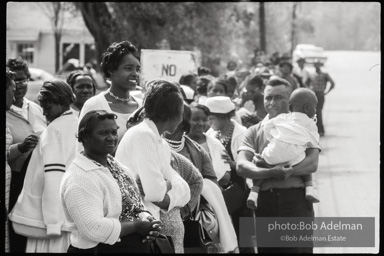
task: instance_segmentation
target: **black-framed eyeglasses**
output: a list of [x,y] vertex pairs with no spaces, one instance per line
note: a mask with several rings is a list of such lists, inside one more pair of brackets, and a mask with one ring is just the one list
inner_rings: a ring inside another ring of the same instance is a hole
[[16,86],[21,87],[26,87],[28,84],[29,80],[27,77],[26,79],[18,80],[14,80]]

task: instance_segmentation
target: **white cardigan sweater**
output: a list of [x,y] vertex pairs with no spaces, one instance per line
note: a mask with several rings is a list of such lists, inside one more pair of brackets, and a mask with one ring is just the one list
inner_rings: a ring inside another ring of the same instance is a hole
[[118,185],[115,179],[106,167],[100,167],[84,156],[77,152],[75,159],[66,172],[63,178],[60,189],[61,199],[71,235],[70,237],[71,245],[81,249],[86,249],[94,247],[99,243],[112,244],[116,243],[119,239],[121,228],[119,217],[122,211],[122,196]]
[[47,230],[47,235],[61,235],[61,231],[68,231],[68,229],[63,209],[60,200],[60,184],[66,169],[72,162],[75,156],[75,147],[78,119],[70,111],[64,112],[71,114],[61,116],[52,121],[45,131],[41,135],[38,144],[32,154],[27,170],[22,191],[19,196],[17,202],[11,212],[9,218],[13,221],[31,226],[43,228]]
[[[154,122],[146,118],[139,124],[129,129],[125,134],[121,140],[116,151],[116,159],[129,168],[135,178],[140,179],[145,195],[143,201],[144,205],[152,214],[156,219],[160,219],[160,208],[151,202],[161,202],[167,192],[170,199],[170,204],[167,212],[176,206],[183,207],[190,201],[190,190],[188,185],[184,179],[171,167],[171,152],[168,144],[160,135]],[[167,187],[165,179],[170,180],[172,184],[172,189],[166,192]]]

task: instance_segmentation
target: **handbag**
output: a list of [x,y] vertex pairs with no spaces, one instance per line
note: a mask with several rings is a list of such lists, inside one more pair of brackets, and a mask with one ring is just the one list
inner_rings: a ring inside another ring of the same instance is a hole
[[160,254],[175,254],[175,251],[173,241],[171,237],[170,236],[166,236],[162,234],[159,234],[156,238],[156,239],[150,242],[150,249],[151,253]]
[[234,183],[222,191],[223,195],[228,211],[230,215],[235,211],[239,209],[243,206],[245,205],[245,201],[248,195],[247,194],[245,190],[237,183]]
[[199,203],[196,208],[196,214],[192,214],[188,205],[189,217],[183,220],[185,230],[184,241],[184,248],[199,247],[206,247],[212,244],[218,235],[218,222],[215,214],[211,206],[206,203],[202,204]]
[[77,254],[81,253],[82,254],[96,255],[101,254],[113,254],[117,253],[134,254],[149,254],[153,253],[162,254],[170,254],[175,253],[174,248],[173,242],[171,237],[160,234],[158,236],[155,240],[142,243],[144,236],[137,234],[131,234],[121,238],[120,242],[116,242],[115,244],[108,244],[100,243],[96,246],[92,248],[86,249],[81,249],[74,247],[70,245],[67,252],[72,254],[76,253]]
[[31,238],[41,238],[45,239],[51,237],[47,235],[47,231],[46,229],[34,226],[30,226],[23,224],[15,222],[11,220],[12,222],[12,226],[16,234]]

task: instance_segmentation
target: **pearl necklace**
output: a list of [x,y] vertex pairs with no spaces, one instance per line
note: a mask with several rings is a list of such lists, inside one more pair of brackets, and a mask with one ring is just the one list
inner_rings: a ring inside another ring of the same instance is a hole
[[176,152],[179,152],[184,148],[185,144],[185,138],[186,137],[182,136],[181,141],[175,141],[168,139],[164,137],[163,137],[167,142],[172,150]]
[[231,129],[227,136],[223,139],[219,138],[221,137],[221,131],[218,131],[216,138],[220,140],[224,147],[226,148],[230,140],[231,140],[234,129],[234,124],[231,128]]
[[121,98],[117,96],[115,96],[109,89],[108,93],[115,99],[119,101],[128,102],[129,102],[130,98],[130,96],[127,98]]

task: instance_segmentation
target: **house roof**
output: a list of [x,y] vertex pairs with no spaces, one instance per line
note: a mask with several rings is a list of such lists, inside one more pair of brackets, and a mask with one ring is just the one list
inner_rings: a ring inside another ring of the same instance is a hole
[[7,30],[6,36],[8,41],[37,41],[39,37],[41,31],[29,29],[28,30],[24,29],[18,29],[14,30]]

